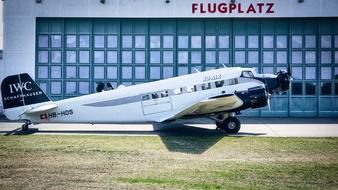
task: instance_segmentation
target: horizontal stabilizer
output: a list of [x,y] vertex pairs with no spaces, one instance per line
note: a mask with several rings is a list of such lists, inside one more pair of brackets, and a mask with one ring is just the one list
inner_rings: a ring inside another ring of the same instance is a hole
[[33,108],[29,108],[22,112],[20,115],[24,114],[28,114],[37,113],[49,110],[57,107],[57,104],[53,103],[49,104],[48,104],[40,106]]

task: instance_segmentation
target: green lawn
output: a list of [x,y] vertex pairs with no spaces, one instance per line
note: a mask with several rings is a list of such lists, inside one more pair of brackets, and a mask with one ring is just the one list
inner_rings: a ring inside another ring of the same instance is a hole
[[338,189],[338,138],[279,138],[247,137],[199,136],[187,137],[172,136],[158,137],[125,137],[103,136],[85,136],[67,135],[63,136],[49,135],[30,135],[26,136],[0,136],[0,189],[80,189],[106,188],[115,189]]

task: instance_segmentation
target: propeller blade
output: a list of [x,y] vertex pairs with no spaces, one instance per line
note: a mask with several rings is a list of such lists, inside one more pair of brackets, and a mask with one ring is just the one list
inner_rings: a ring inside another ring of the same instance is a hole
[[290,78],[292,75],[291,71],[292,73],[291,69],[291,65],[289,63],[287,71]]

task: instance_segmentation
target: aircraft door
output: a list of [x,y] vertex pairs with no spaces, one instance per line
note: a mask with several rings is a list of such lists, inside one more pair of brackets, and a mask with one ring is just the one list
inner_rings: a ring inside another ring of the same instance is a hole
[[142,96],[142,103],[143,111],[144,115],[148,115],[153,114],[164,112],[171,111],[173,110],[171,101],[171,97],[169,95],[168,91],[163,91],[161,92],[156,92]]

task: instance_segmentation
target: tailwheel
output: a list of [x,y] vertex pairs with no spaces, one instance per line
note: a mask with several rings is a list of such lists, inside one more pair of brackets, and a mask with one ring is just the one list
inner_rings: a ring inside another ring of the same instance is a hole
[[27,131],[29,127],[30,124],[33,124],[31,122],[27,120],[22,126],[22,131]]
[[216,122],[217,129],[225,131],[227,133],[238,133],[239,129],[240,131],[241,124],[239,120],[237,118],[233,117],[229,117],[222,122]]
[[30,126],[26,123],[22,125],[22,131],[27,131],[28,130],[28,126]]

